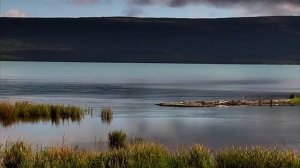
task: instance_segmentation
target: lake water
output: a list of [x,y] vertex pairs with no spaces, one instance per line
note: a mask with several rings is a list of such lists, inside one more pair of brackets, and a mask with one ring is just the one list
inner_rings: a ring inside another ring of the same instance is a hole
[[[168,146],[187,145],[195,143],[200,143],[213,148],[220,148],[233,145],[277,145],[295,149],[300,149],[300,107],[226,107],[204,108],[186,108],[158,107],[153,104],[168,101],[203,100],[228,99],[240,99],[244,96],[248,98],[286,98],[292,93],[300,93],[300,65],[213,65],[191,64],[147,64],[103,63],[52,63],[30,62],[2,62],[0,64],[0,100],[28,100],[33,102],[71,104],[93,108],[93,115],[88,115],[80,122],[64,122],[58,125],[48,122],[22,122],[8,126],[0,126],[0,142],[22,139],[31,143],[45,145],[61,144],[76,145],[87,148],[91,147],[97,140],[107,141],[107,133],[116,129],[121,129],[131,136],[137,136],[149,141],[160,142]],[[114,112],[114,119],[110,124],[102,122],[99,114],[102,107],[111,107]]]

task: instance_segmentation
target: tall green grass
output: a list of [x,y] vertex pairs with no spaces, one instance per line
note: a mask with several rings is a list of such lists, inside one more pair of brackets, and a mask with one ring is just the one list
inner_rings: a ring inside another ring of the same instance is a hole
[[299,152],[292,151],[282,150],[271,148],[251,147],[253,148],[248,148],[244,149],[240,148],[236,148],[226,149],[217,154],[216,159],[217,167],[234,168],[296,168],[300,167],[300,157]]
[[215,167],[215,164],[212,152],[207,148],[206,148],[202,145],[197,144],[188,149],[182,148],[178,150],[174,153],[172,153],[170,163],[169,161],[170,165],[168,166],[175,168],[211,168]]
[[47,121],[51,120],[52,121],[56,123],[60,120],[70,119],[73,121],[78,121],[84,116],[85,110],[79,107],[67,105],[62,105],[40,104],[36,104],[24,101],[20,102],[14,102],[16,103],[8,102],[0,102],[0,119],[1,123],[5,126],[12,124],[16,122],[24,121],[27,122],[36,122],[40,120]]
[[300,97],[295,97],[291,99],[292,104],[299,105],[300,105]]
[[231,148],[222,150],[217,152],[213,152],[201,145],[192,146],[191,148],[179,149],[175,151],[171,151],[162,145],[154,143],[147,143],[129,144],[126,148],[114,149],[106,151],[92,152],[85,151],[63,147],[52,147],[34,150],[28,145],[22,142],[17,142],[12,144],[2,147],[0,153],[0,167],[9,168],[14,167],[27,168],[48,168],[52,167],[59,168],[78,168],[76,167],[83,168],[295,168],[300,167],[300,152],[271,148],[254,147],[252,148]]

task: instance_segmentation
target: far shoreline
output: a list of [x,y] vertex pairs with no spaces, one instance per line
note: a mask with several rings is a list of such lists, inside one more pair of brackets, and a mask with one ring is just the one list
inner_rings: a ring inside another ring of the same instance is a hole
[[206,65],[245,65],[245,66],[249,65],[249,66],[253,65],[257,65],[266,66],[274,65],[281,66],[279,65],[299,66],[300,64],[300,63],[212,63],[204,62],[200,63],[184,62],[141,62],[127,61],[129,62],[123,61],[114,61],[116,62],[108,61],[75,61],[67,60],[69,61],[64,61],[52,60],[54,61],[48,60],[6,60],[1,60],[0,58],[0,62],[25,62],[44,63],[99,63],[118,64],[169,64],[173,65],[171,64],[177,65],[175,64],[182,65]]

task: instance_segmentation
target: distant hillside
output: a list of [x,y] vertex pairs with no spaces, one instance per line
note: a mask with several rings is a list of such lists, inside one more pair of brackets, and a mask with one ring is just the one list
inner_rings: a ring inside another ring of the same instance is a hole
[[159,18],[136,18],[117,17],[113,18],[0,18],[0,60],[50,61],[73,61],[96,62],[140,62],[173,63],[236,63],[249,64],[253,63],[258,64],[300,64],[300,17],[268,17],[246,18],[206,19],[181,19]]

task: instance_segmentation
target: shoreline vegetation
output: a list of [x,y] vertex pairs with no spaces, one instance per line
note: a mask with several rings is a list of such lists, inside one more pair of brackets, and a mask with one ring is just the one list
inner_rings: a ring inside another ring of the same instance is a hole
[[123,148],[115,148],[105,151],[99,151],[93,152],[81,150],[76,148],[62,147],[48,147],[36,149],[22,141],[19,142],[7,143],[0,147],[0,167],[7,168],[15,167],[24,168],[29,168],[33,167],[38,168],[50,167],[61,168],[67,167],[71,168],[75,167],[88,168],[140,168],[140,167],[147,168],[255,168],[292,168],[300,166],[300,152],[296,151],[274,148],[259,147],[239,148],[233,147],[217,151],[213,151],[207,148],[202,145],[196,144],[188,148],[178,148],[174,152],[162,145],[157,143],[138,143],[130,144]]
[[292,150],[288,150],[281,147],[263,147],[259,146],[247,147],[232,147],[214,151],[200,144],[195,144],[187,148],[181,147],[171,150],[161,144],[146,142],[139,138],[129,141],[126,140],[126,133],[121,130],[116,130],[108,134],[108,150],[103,150],[99,149],[95,151],[82,150],[76,147],[72,148],[68,146],[55,146],[43,147],[31,145],[23,141],[9,142],[0,145],[0,168],[10,168],[14,167],[23,168],[48,168],[52,167],[59,168],[121,168],[207,168],[293,168],[300,167],[300,151]]
[[202,101],[193,101],[175,102],[167,102],[155,104],[155,105],[159,106],[176,107],[219,107],[238,106],[299,106],[300,104],[300,97],[292,97],[294,98],[286,99],[258,99],[252,100],[248,99],[234,100],[222,100]]
[[41,104],[37,104],[26,101],[10,102],[6,101],[2,101],[1,103],[0,101],[0,121],[3,126],[9,126],[15,123],[22,122],[32,122],[47,121],[51,121],[56,124],[59,124],[61,120],[62,121],[66,120],[70,120],[73,122],[79,122],[84,116],[85,112],[89,111],[80,107],[69,105],[63,105]]
[[294,96],[290,99],[292,103],[296,105],[300,105],[300,97],[294,97]]

